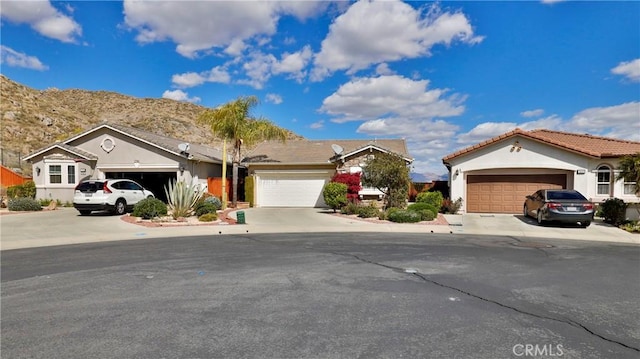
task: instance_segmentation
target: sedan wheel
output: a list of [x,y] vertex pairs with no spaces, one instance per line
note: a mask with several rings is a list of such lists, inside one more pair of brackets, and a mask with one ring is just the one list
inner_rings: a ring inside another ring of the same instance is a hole
[[590,226],[591,222],[589,221],[582,221],[584,222],[580,222],[581,227],[586,228],[589,226]]
[[527,205],[525,203],[523,210],[523,214],[526,219],[529,216],[528,209]]
[[537,211],[537,223],[542,226],[544,225],[544,221],[542,217],[542,211],[538,210],[540,211]]

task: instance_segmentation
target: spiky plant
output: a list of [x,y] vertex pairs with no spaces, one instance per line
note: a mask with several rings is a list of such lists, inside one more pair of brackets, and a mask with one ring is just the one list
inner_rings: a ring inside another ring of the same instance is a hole
[[197,202],[203,195],[204,191],[199,184],[194,181],[190,184],[189,184],[184,181],[179,181],[171,180],[164,189],[168,202],[168,207],[173,218],[177,219],[181,217],[188,217],[194,212],[194,208]]

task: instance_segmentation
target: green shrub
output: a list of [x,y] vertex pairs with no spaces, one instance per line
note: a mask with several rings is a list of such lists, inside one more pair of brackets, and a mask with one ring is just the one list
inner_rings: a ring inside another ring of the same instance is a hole
[[250,207],[254,207],[254,176],[247,176],[245,179],[245,185],[244,183],[245,193],[245,200],[249,203]]
[[358,211],[357,209],[358,217],[365,218],[369,218],[378,217],[380,212],[378,208],[376,206],[373,202],[366,206],[359,206]]
[[182,217],[189,217],[193,212],[195,206],[204,193],[203,188],[193,180],[190,184],[183,181],[179,181],[171,180],[164,189],[168,200],[168,207],[171,211],[171,215],[175,219]]
[[603,218],[605,222],[610,223],[614,225],[618,225],[624,222],[626,218],[626,209],[628,205],[622,200],[617,198],[609,198],[600,205],[597,212],[599,216]]
[[421,221],[421,215],[415,211],[411,211],[402,209],[399,209],[388,213],[388,220],[393,222],[402,223],[415,223]]
[[455,214],[458,212],[462,205],[462,198],[458,198],[457,200],[453,201],[451,199],[447,198],[448,199],[444,199],[441,207],[440,210],[441,213],[450,214]]
[[438,191],[433,191],[435,192],[425,192],[419,193],[416,197],[416,202],[421,203],[426,203],[430,204],[435,208],[439,210],[441,207],[444,199],[442,193]]
[[198,220],[202,222],[210,222],[214,221],[218,219],[217,213],[213,212],[214,213],[206,213],[199,216],[198,215]]
[[36,193],[36,189],[34,181],[27,181],[22,184],[8,187],[7,190],[7,196],[10,198],[30,198],[35,199]]
[[[221,207],[221,203],[220,206],[219,206],[213,203],[206,201],[196,206],[195,211],[195,215],[199,217],[205,214],[210,213],[216,213]],[[214,197],[209,197],[212,198],[216,198]]]
[[346,205],[341,208],[341,213],[344,214],[351,215],[358,214],[361,206],[354,202],[348,202]]
[[417,211],[421,218],[421,221],[431,221],[435,219],[437,215],[435,214],[437,213],[429,209],[423,209]]
[[423,202],[420,202],[409,205],[407,208],[409,210],[419,212],[417,211],[425,210],[429,210],[433,212],[434,213],[438,213],[438,208],[440,207],[435,207],[432,205],[428,203]]
[[620,226],[620,228],[632,233],[640,233],[640,221],[631,221],[627,223]]
[[134,206],[133,210],[132,215],[136,217],[140,217],[144,219],[150,219],[167,215],[167,205],[159,199],[155,198],[147,198],[140,201]]
[[329,182],[324,186],[323,193],[324,200],[327,205],[336,212],[336,210],[343,207],[347,202],[347,185],[343,183]]
[[222,207],[222,203],[220,199],[218,197],[214,196],[208,196],[210,197],[205,198],[204,203],[209,204],[210,204],[216,207],[216,210],[220,210]]
[[21,198],[15,198],[9,199],[8,206],[9,211],[41,211],[42,207],[38,201],[32,198],[19,197]]

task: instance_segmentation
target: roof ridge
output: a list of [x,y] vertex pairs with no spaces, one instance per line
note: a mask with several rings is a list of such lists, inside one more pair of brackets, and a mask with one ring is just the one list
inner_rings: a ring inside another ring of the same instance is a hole
[[559,131],[544,129],[536,129],[528,132],[531,133],[536,133],[540,132],[547,133],[554,133],[559,134],[576,137],[580,137],[596,139],[617,142],[636,144],[640,144],[640,141],[635,141],[624,139],[619,139],[615,138],[596,135],[586,134],[574,133],[563,131]]

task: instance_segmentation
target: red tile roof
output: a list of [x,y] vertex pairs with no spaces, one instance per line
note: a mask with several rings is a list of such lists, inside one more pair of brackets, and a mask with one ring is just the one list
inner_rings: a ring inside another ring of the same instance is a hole
[[517,128],[514,130],[450,154],[443,158],[444,162],[479,149],[508,138],[519,136],[527,138],[544,143],[570,151],[597,158],[605,158],[618,157],[640,153],[640,142],[631,141],[584,134],[579,134],[541,129],[526,131]]

